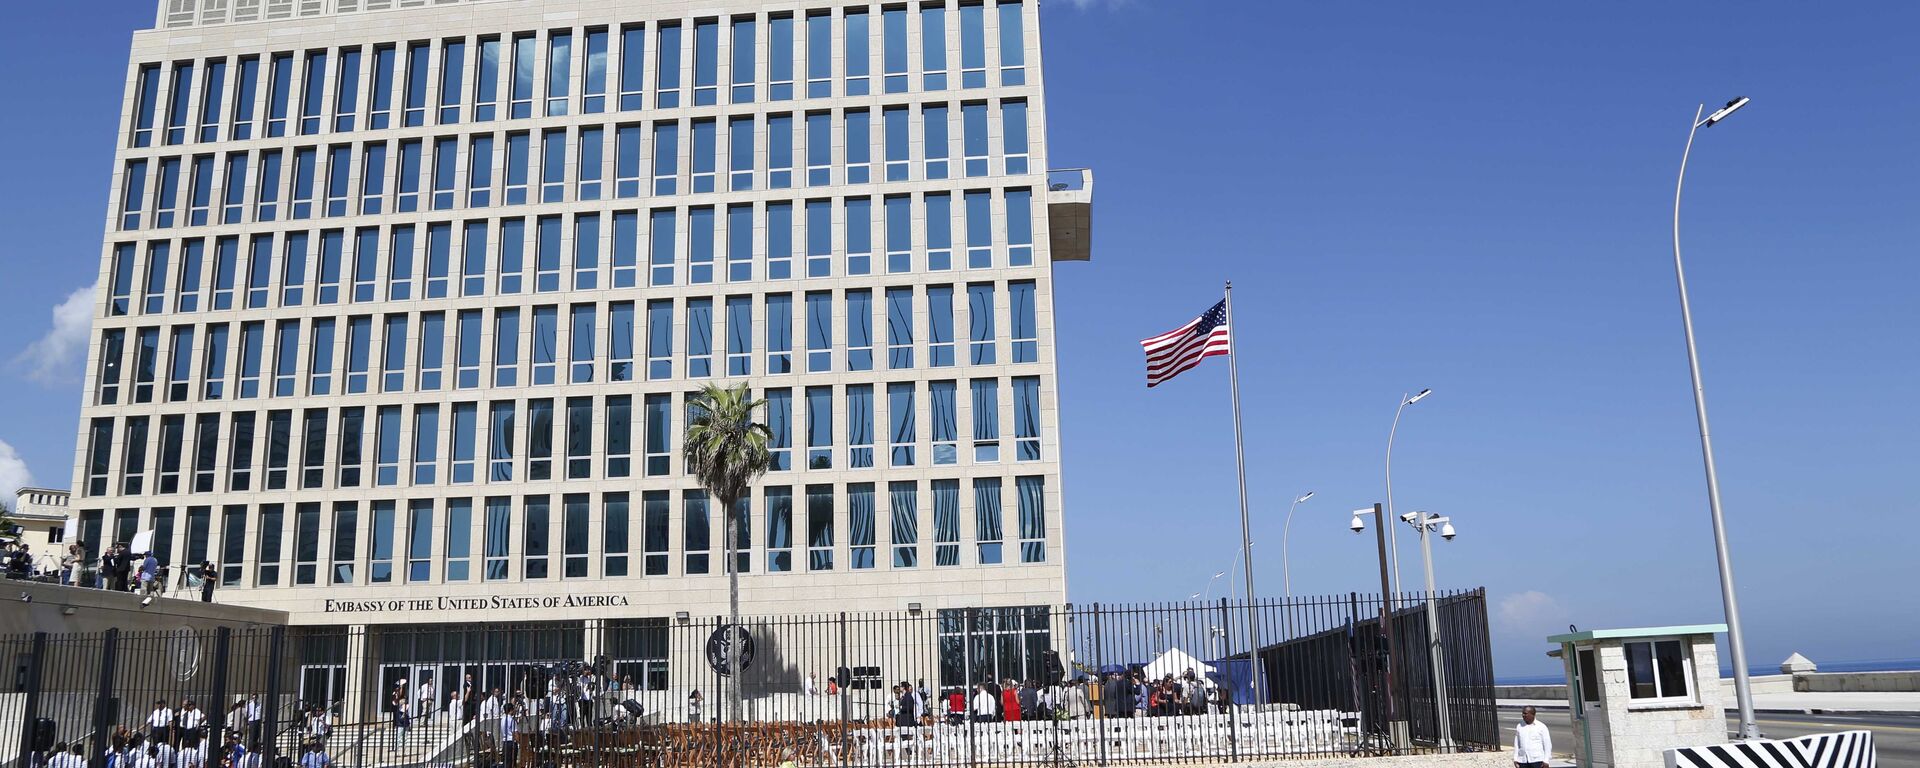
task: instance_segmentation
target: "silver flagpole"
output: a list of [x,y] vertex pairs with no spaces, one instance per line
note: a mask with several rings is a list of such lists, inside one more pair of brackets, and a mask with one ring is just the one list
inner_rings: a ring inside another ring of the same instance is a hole
[[1227,281],[1225,287],[1225,305],[1228,329],[1230,382],[1231,387],[1242,538],[1242,559],[1245,565],[1243,573],[1246,593],[1247,631],[1249,644],[1248,657],[1255,707],[1266,701],[1262,691],[1259,657],[1259,635],[1257,625],[1253,568],[1251,557],[1251,545],[1237,368],[1237,346],[1234,341],[1231,289],[1231,281]]

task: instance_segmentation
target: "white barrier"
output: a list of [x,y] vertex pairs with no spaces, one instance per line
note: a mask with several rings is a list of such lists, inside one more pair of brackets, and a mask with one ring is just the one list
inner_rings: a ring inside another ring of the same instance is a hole
[[1817,735],[1781,740],[1755,740],[1729,744],[1671,749],[1665,751],[1665,765],[1672,768],[1877,768],[1877,759],[1871,732],[1862,730]]

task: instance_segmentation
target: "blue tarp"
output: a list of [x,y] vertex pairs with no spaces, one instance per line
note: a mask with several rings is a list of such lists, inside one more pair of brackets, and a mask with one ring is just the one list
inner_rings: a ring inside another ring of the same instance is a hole
[[1250,703],[1254,701],[1254,679],[1249,673],[1252,667],[1248,659],[1243,656],[1213,660],[1206,662],[1216,669],[1212,676],[1216,683],[1227,688],[1231,694],[1231,700],[1236,703]]

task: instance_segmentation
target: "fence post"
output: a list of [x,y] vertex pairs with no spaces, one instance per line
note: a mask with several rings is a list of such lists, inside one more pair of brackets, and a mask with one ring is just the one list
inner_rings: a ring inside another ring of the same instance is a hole
[[268,667],[266,677],[266,695],[263,705],[261,743],[255,746],[265,749],[262,764],[266,766],[275,766],[279,750],[278,716],[280,708],[281,671],[284,665],[284,646],[285,626],[273,626],[269,631]]
[[970,767],[976,764],[972,684],[973,670],[972,647],[972,630],[977,608],[966,608],[963,617],[963,648],[962,652],[963,668],[961,684],[964,720],[967,730],[967,760]]
[[114,719],[112,704],[113,687],[118,641],[121,631],[117,628],[109,628],[103,635],[102,644],[101,667],[93,720],[94,743],[99,747],[89,759],[90,764],[104,765],[104,755]]
[[[1233,641],[1230,627],[1229,600],[1224,595],[1219,601],[1219,605],[1222,651],[1231,650]],[[1237,730],[1238,719],[1230,702],[1225,708],[1229,723],[1230,761],[1239,761]],[[1249,671],[1250,676],[1257,677],[1260,671],[1250,664]],[[1231,689],[1229,689],[1228,702],[1232,701]],[[1258,713],[1258,702],[1256,702],[1254,711]],[[1254,685],[1253,690],[1258,691],[1258,686]],[[1250,629],[1249,638],[1254,637]]]
[[216,629],[213,658],[215,660],[210,699],[204,710],[209,729],[206,744],[224,744],[226,724],[228,669],[231,665],[230,654],[231,628],[223,626]]
[[26,671],[25,690],[26,696],[22,712],[22,724],[16,768],[26,768],[32,764],[30,757],[37,723],[38,708],[44,660],[48,645],[48,632],[35,632],[32,637],[29,662],[30,666]]
[[1091,714],[1096,715],[1096,739],[1098,746],[1098,764],[1105,767],[1108,763],[1107,754],[1107,729],[1111,725],[1106,721],[1105,712],[1108,704],[1106,700],[1104,674],[1099,671],[1105,666],[1104,645],[1102,631],[1102,615],[1101,604],[1097,602],[1093,604],[1094,648],[1095,673],[1094,678],[1096,687],[1102,694],[1099,705],[1100,711]]
[[839,614],[838,623],[839,637],[838,672],[842,672],[842,678],[839,682],[840,714],[839,722],[840,740],[839,759],[842,764],[847,763],[848,731],[848,722],[850,715],[852,673],[848,658],[848,614],[844,611]]

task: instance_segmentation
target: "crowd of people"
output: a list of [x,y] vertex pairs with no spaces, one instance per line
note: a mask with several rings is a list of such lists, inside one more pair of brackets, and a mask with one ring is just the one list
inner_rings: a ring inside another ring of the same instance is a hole
[[[0,551],[0,571],[9,579],[39,581],[122,592],[133,592],[148,596],[167,594],[173,569],[163,563],[154,551],[134,552],[124,541],[108,545],[97,557],[89,558],[84,543],[73,542],[56,558],[50,554],[34,555],[29,546],[9,540]],[[218,581],[216,566],[208,560],[179,572],[177,587],[205,602],[211,602],[213,589]]]
[[163,698],[155,701],[146,717],[136,725],[121,724],[114,726],[103,752],[90,752],[85,741],[56,742],[29,755],[31,768],[87,768],[96,756],[103,758],[104,768],[261,768],[262,710],[257,695],[236,698],[222,720],[223,728],[217,733],[211,720],[192,698],[182,698],[176,705]]

